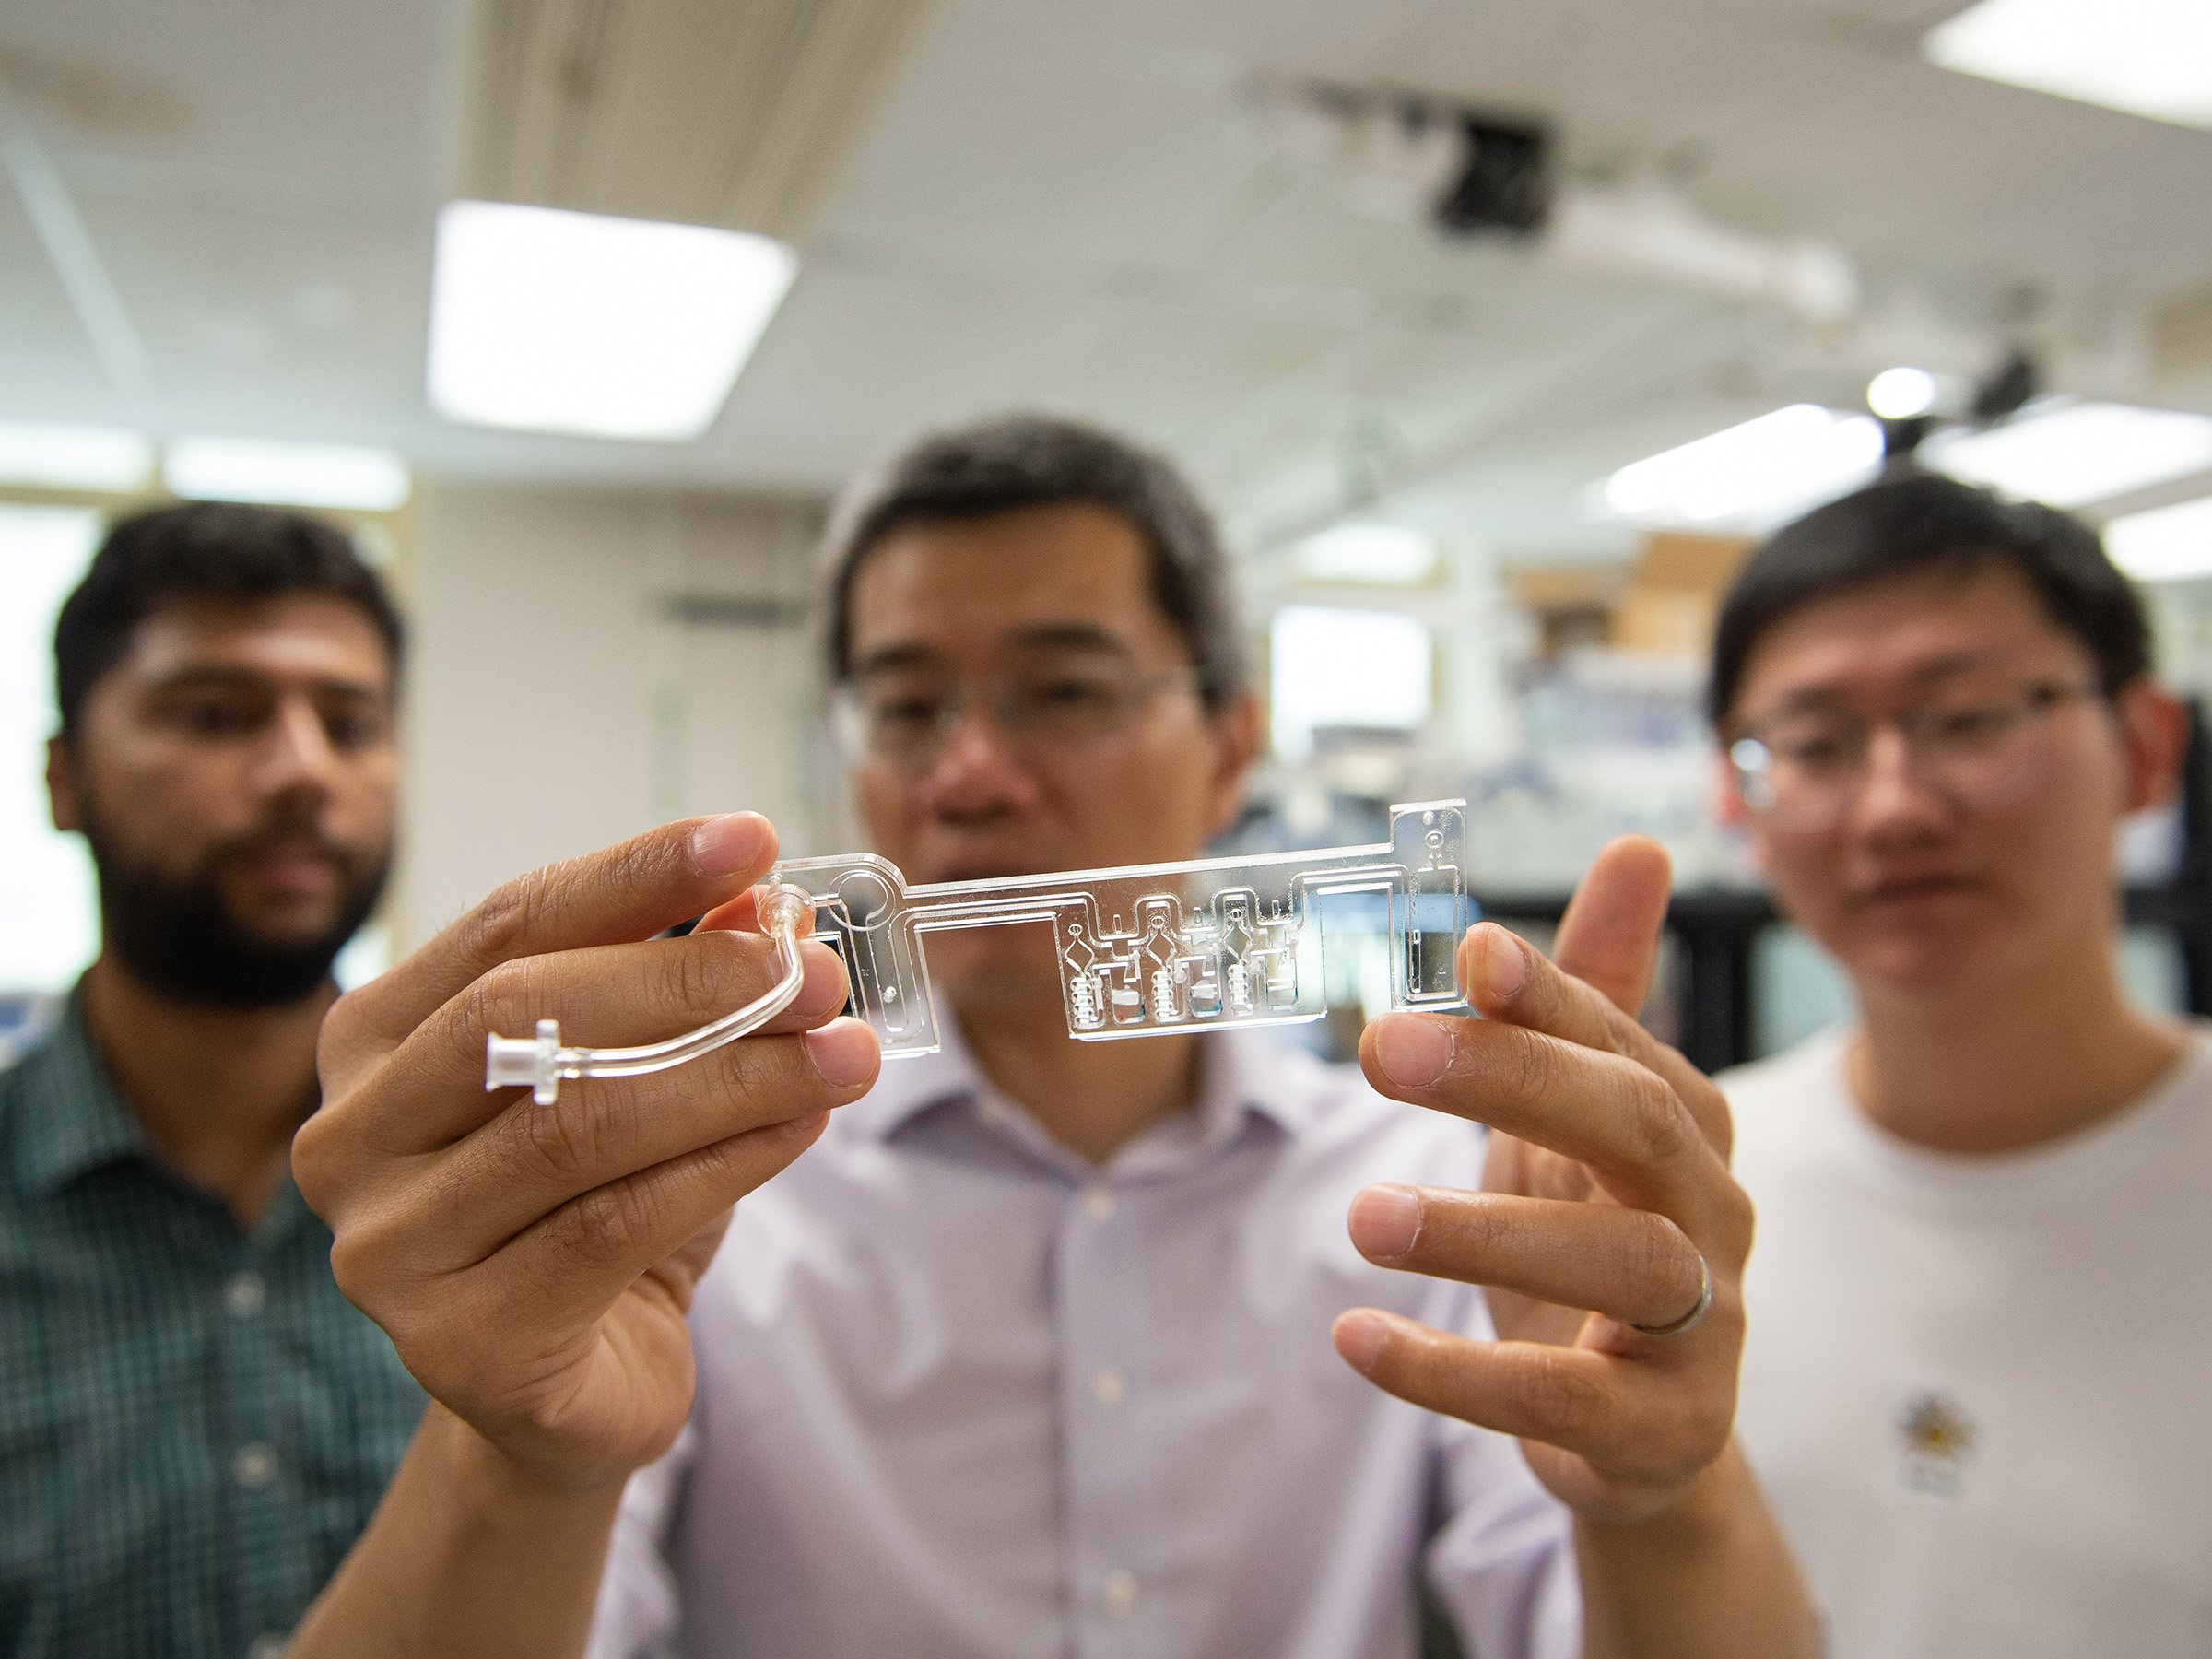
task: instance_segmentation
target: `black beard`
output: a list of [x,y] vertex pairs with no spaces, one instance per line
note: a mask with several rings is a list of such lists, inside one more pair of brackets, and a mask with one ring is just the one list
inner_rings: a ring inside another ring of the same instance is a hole
[[220,889],[219,872],[225,859],[273,834],[313,834],[312,828],[278,822],[213,846],[182,878],[121,855],[87,804],[84,830],[97,870],[102,904],[103,943],[131,973],[155,993],[179,1003],[237,1009],[261,1009],[301,1001],[324,986],[335,956],[378,904],[390,866],[388,852],[370,864],[323,842],[339,862],[342,884],[340,907],[330,926],[311,939],[276,943],[249,931],[231,912]]

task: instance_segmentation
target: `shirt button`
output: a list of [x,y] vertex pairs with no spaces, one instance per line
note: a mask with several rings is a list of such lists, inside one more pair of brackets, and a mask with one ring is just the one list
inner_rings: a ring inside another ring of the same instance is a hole
[[253,1318],[265,1308],[267,1298],[267,1288],[265,1278],[257,1272],[247,1270],[233,1275],[224,1285],[224,1299],[226,1307],[232,1315],[241,1319]]
[[288,1644],[287,1636],[276,1633],[265,1633],[253,1639],[246,1651],[246,1659],[282,1659]]
[[1126,1398],[1127,1387],[1124,1375],[1112,1367],[1101,1367],[1093,1373],[1092,1391],[1097,1403],[1105,1407],[1118,1406]]
[[1100,1598],[1102,1609],[1109,1618],[1119,1619],[1128,1618],[1135,1609],[1138,1589],[1137,1581],[1132,1572],[1124,1569],[1115,1569],[1106,1574],[1102,1583]]
[[264,1488],[274,1480],[277,1472],[277,1459],[273,1448],[263,1442],[253,1442],[242,1446],[234,1453],[231,1468],[233,1479],[239,1487],[249,1490]]
[[1115,1214],[1116,1203],[1112,1190],[1104,1185],[1093,1185],[1086,1191],[1084,1201],[1085,1213],[1091,1220],[1102,1222],[1111,1218]]

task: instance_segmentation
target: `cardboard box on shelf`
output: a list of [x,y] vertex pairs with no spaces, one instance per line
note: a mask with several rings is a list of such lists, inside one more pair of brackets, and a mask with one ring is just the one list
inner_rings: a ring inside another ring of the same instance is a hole
[[1625,590],[1610,615],[1606,642],[1614,649],[1645,653],[1700,657],[1709,652],[1717,617],[1717,597],[1702,592],[1632,585]]
[[1709,653],[1722,597],[1755,542],[1747,538],[1708,536],[1657,531],[1646,537],[1644,547],[1609,615],[1606,641],[1615,649],[1702,658]]
[[1717,598],[1724,594],[1757,541],[1749,537],[1704,535],[1673,532],[1652,532],[1645,537],[1643,548],[1631,571],[1630,581],[1637,585],[1706,592]]
[[1582,567],[1529,567],[1511,571],[1507,582],[1513,600],[1535,618],[1540,632],[1540,655],[1554,660],[1567,651],[1604,641],[1619,578],[1616,569]]

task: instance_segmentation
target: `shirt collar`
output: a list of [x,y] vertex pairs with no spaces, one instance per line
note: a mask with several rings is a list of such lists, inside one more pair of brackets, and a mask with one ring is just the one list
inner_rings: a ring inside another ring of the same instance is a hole
[[1259,1117],[1295,1138],[1312,1126],[1321,1104],[1312,1081],[1299,1065],[1300,1054],[1288,1048],[1287,1032],[1280,1029],[1246,1029],[1208,1034],[1202,1044],[1197,1108],[1201,1120],[1210,1125],[1230,1125],[1246,1116]]
[[115,1091],[85,1022],[81,992],[73,994],[45,1041],[24,1057],[13,1073],[21,1110],[14,1128],[9,1156],[27,1196],[43,1198],[79,1176],[100,1167],[149,1154],[141,1126]]
[[[1196,1108],[1204,1142],[1225,1145],[1247,1116],[1258,1117],[1295,1138],[1312,1126],[1323,1103],[1314,1080],[1285,1048],[1280,1032],[1246,1029],[1203,1033]],[[838,1113],[849,1128],[872,1140],[886,1141],[923,1113],[957,1101],[979,1102],[997,1095],[979,1067],[952,1013],[940,1004],[935,1019],[941,1046],[935,1054],[885,1063],[874,1089]]]

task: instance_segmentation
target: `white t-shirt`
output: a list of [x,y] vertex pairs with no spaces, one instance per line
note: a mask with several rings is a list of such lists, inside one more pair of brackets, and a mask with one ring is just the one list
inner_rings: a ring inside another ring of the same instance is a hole
[[1849,1095],[1842,1065],[1851,1034],[1836,1031],[1721,1078],[1736,1115],[1735,1170],[1759,1209],[1746,1287],[1748,1325],[1738,1422],[1741,1440],[1809,1577],[1835,1659],[2212,1654],[2212,1035],[2201,1029],[2182,1064],[2148,1095],[2112,1119],[2049,1146],[1993,1157],[1938,1154],[1898,1141],[1868,1122]]

